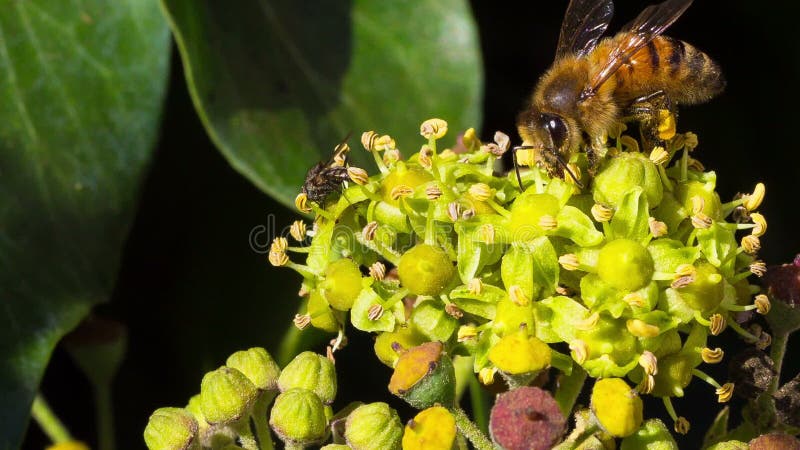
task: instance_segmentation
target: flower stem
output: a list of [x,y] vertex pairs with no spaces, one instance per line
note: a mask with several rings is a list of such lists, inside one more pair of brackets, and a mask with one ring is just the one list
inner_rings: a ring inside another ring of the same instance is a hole
[[115,447],[114,436],[113,413],[113,407],[111,399],[111,388],[109,383],[95,384],[95,393],[94,393],[96,408],[96,421],[98,432],[98,450],[113,450]]
[[776,392],[780,383],[780,379],[782,367],[782,363],[785,355],[789,334],[790,333],[776,333],[772,338],[770,353],[770,357],[773,361],[774,365],[773,367],[776,374],[771,383],[767,392],[771,394]]
[[469,380],[469,388],[471,407],[476,424],[483,433],[488,433],[488,404],[485,391],[483,390],[477,377],[472,375]]
[[64,425],[52,410],[39,392],[34,399],[31,412],[34,419],[38,424],[42,430],[54,444],[64,443],[72,440],[72,436]]
[[267,422],[267,415],[270,404],[276,395],[276,391],[269,391],[263,393],[256,403],[253,410],[252,419],[254,423],[258,442],[260,450],[274,450],[274,445],[270,431]]
[[493,450],[494,446],[491,442],[469,418],[462,409],[457,406],[453,406],[450,410],[454,417],[458,429],[473,445],[476,450]]

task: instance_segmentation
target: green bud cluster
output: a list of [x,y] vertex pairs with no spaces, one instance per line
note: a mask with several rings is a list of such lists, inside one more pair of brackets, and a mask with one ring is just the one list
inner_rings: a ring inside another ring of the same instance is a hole
[[[227,358],[226,365],[205,374],[201,382],[200,393],[192,397],[185,408],[160,408],[152,414],[144,432],[145,443],[150,450],[181,450],[211,448],[272,448],[272,440],[268,424],[284,442],[302,446],[323,441],[328,435],[329,405],[336,393],[336,378],[333,363],[324,357],[308,352],[298,355],[283,371],[265,349],[257,347],[233,353]],[[275,403],[270,412],[270,405],[274,399]]]
[[[627,135],[607,139],[606,157],[594,168],[582,152],[567,161],[578,179],[551,177],[544,168],[532,167],[522,172],[520,189],[515,174],[497,175],[498,158],[508,149],[508,139],[499,132],[494,143],[480,143],[471,129],[456,149],[440,148],[447,123],[433,118],[422,125],[425,145],[401,159],[394,139],[367,131],[362,138],[365,149],[375,157],[379,173],[346,186],[315,207],[314,233],[308,248],[286,248],[286,238],[277,238],[269,257],[272,264],[292,268],[304,276],[302,294],[307,300],[307,312],[294,321],[301,328],[310,325],[342,336],[349,324],[357,330],[376,334],[375,351],[380,360],[390,366],[400,365],[404,353],[425,342],[441,342],[443,355],[470,355],[482,382],[490,383],[498,371],[512,384],[550,367],[569,373],[578,364],[593,378],[634,382],[638,396],[679,397],[696,374],[715,386],[721,402],[729,399],[732,386],[721,386],[697,369],[701,363],[718,363],[723,354],[706,348],[708,334],[718,335],[728,324],[752,342],[760,339],[733,324],[732,312],[768,309],[768,303],[753,301],[759,289],[747,281],[751,274],[763,275],[763,264],[756,257],[767,222],[756,210],[763,199],[763,187],[723,204],[716,190],[716,176],[692,157],[698,141],[693,133],[677,134],[660,147],[648,148]],[[629,437],[628,443],[661,433],[661,424],[647,422],[636,414],[610,434]],[[609,416],[618,402],[596,402],[594,414]],[[288,252],[306,256],[303,264],[289,261]],[[557,343],[570,349],[570,356],[556,351]]]

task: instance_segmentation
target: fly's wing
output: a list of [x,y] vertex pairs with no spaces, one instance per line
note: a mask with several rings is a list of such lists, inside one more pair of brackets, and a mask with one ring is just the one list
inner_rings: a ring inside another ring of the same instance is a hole
[[593,49],[611,21],[614,9],[613,0],[571,0],[562,23],[556,55],[557,59],[566,55],[572,54],[583,56]]
[[667,0],[659,4],[650,6],[643,10],[640,15],[620,31],[626,35],[610,53],[607,62],[602,68],[592,79],[582,94],[583,99],[590,97],[623,65],[627,62],[640,50],[662,33],[680,17],[691,4],[693,0]]
[[350,148],[347,142],[352,134],[352,129],[339,144],[335,147],[331,158],[328,162],[327,166],[345,166],[347,161],[347,155],[350,150]]

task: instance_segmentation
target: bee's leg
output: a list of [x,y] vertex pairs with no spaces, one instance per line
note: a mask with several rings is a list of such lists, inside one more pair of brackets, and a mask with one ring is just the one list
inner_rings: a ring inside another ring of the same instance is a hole
[[643,151],[649,150],[657,146],[666,147],[666,143],[659,137],[659,127],[661,118],[660,112],[665,110],[674,116],[676,115],[671,99],[662,89],[653,93],[638,98],[633,101],[629,107],[625,109],[623,116],[625,121],[634,121],[639,123],[642,142],[644,146]]

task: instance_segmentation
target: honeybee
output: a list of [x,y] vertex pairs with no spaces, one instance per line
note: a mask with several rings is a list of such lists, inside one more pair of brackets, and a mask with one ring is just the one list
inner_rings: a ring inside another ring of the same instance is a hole
[[[702,103],[724,90],[725,81],[718,65],[706,54],[685,42],[661,35],[691,4],[693,0],[669,0],[647,7],[615,36],[601,39],[612,17],[614,8],[612,0],[571,0],[562,23],[555,61],[552,66],[539,80],[526,107],[518,116],[517,127],[524,144],[514,149],[531,149],[536,163],[546,168],[552,176],[564,176],[565,170],[581,185],[566,164],[574,153],[585,147],[592,169],[604,152],[602,142],[611,125],[629,119],[652,123],[659,109],[673,110],[674,105]],[[518,180],[522,186],[515,150],[514,162]],[[643,138],[654,136],[642,126]]]
[[314,202],[321,205],[330,194],[339,190],[342,186],[349,178],[346,159],[350,148],[346,142],[350,135],[349,133],[334,149],[331,159],[326,162],[319,162],[309,169],[301,189],[310,201]]

